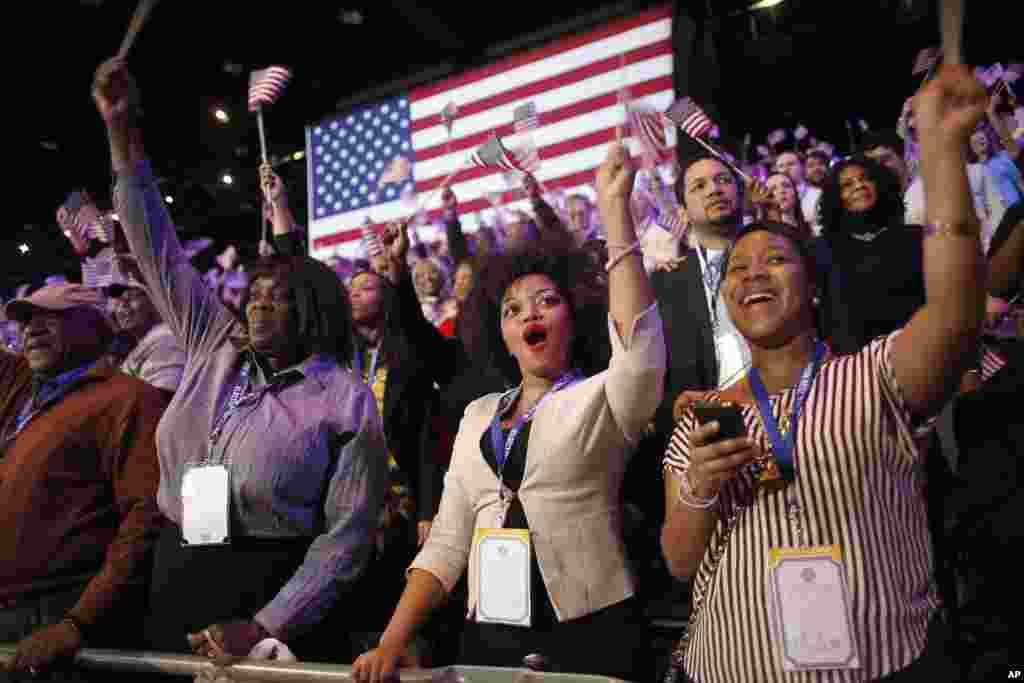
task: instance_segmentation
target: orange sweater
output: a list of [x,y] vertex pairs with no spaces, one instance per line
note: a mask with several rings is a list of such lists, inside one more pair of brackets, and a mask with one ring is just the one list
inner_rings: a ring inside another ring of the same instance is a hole
[[31,373],[24,359],[0,351],[0,506],[0,600],[30,599],[39,593],[86,584],[86,590],[70,613],[87,627],[99,624],[124,589],[144,582],[144,564],[161,520],[155,499],[160,474],[155,445],[155,429],[168,400],[163,393],[135,378],[107,369],[93,369],[78,380],[76,387],[53,406],[31,419],[12,440],[15,416],[31,390]]

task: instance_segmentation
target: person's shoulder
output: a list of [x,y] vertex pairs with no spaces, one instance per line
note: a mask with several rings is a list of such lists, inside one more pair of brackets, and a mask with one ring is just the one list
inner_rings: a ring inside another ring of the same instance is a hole
[[101,380],[104,391],[108,396],[112,403],[135,407],[139,405],[165,405],[168,401],[168,393],[136,377],[113,368],[105,368],[94,371]]

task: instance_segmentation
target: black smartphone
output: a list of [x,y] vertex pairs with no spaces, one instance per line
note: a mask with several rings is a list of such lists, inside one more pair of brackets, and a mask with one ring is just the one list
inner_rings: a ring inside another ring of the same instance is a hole
[[738,438],[746,434],[746,430],[741,408],[737,405],[732,403],[723,403],[699,400],[694,402],[691,407],[701,425],[716,421],[720,424],[719,431],[714,441]]

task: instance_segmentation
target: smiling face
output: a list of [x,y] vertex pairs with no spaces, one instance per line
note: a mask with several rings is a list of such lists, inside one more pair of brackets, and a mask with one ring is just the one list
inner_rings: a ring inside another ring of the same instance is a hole
[[797,194],[795,186],[791,179],[785,175],[776,173],[769,177],[766,182],[768,188],[771,192],[773,197],[780,207],[783,212],[789,212],[793,210],[797,202]]
[[571,367],[571,350],[573,335],[573,315],[567,299],[548,276],[540,274],[530,274],[517,279],[507,289],[501,304],[501,332],[507,350],[517,360],[521,374],[525,376],[543,377],[554,381]]
[[686,171],[684,178],[684,194],[686,209],[691,223],[697,226],[707,226],[734,225],[738,224],[739,200],[739,190],[733,175],[725,165],[715,159],[703,159],[692,164]]
[[783,345],[798,335],[813,327],[812,288],[811,278],[795,244],[786,237],[766,231],[755,231],[744,236],[734,244],[721,292],[734,325],[748,342],[762,348],[775,348]]
[[439,268],[430,259],[422,259],[415,264],[413,271],[413,277],[414,287],[418,296],[421,298],[431,296],[436,296],[439,294],[443,284],[443,276]]
[[844,209],[850,212],[857,213],[868,211],[874,207],[878,198],[877,187],[874,181],[869,178],[864,168],[857,165],[850,165],[843,168],[839,173],[838,180],[841,201]]
[[119,329],[140,338],[160,321],[159,316],[145,290],[137,287],[128,287],[118,296],[111,300],[112,313]]
[[257,352],[273,356],[286,355],[287,351],[295,347],[298,330],[296,308],[294,296],[287,284],[277,277],[259,277],[249,287],[249,298],[245,311],[248,327],[250,343]]

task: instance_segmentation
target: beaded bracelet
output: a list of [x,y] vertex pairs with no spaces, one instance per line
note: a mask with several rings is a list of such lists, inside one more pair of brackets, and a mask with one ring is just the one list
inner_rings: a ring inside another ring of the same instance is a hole
[[713,506],[719,499],[719,492],[716,492],[711,498],[707,499],[700,498],[694,492],[689,477],[689,468],[680,471],[680,485],[677,494],[679,501],[689,508],[696,509],[707,509]]
[[638,252],[642,246],[639,240],[627,248],[620,254],[609,260],[606,266],[606,272],[610,272],[616,266],[624,259],[633,253]]
[[933,236],[949,236],[975,238],[979,238],[981,234],[981,224],[976,220],[969,219],[964,221],[947,222],[943,221],[931,221],[925,227],[925,235],[930,237]]

